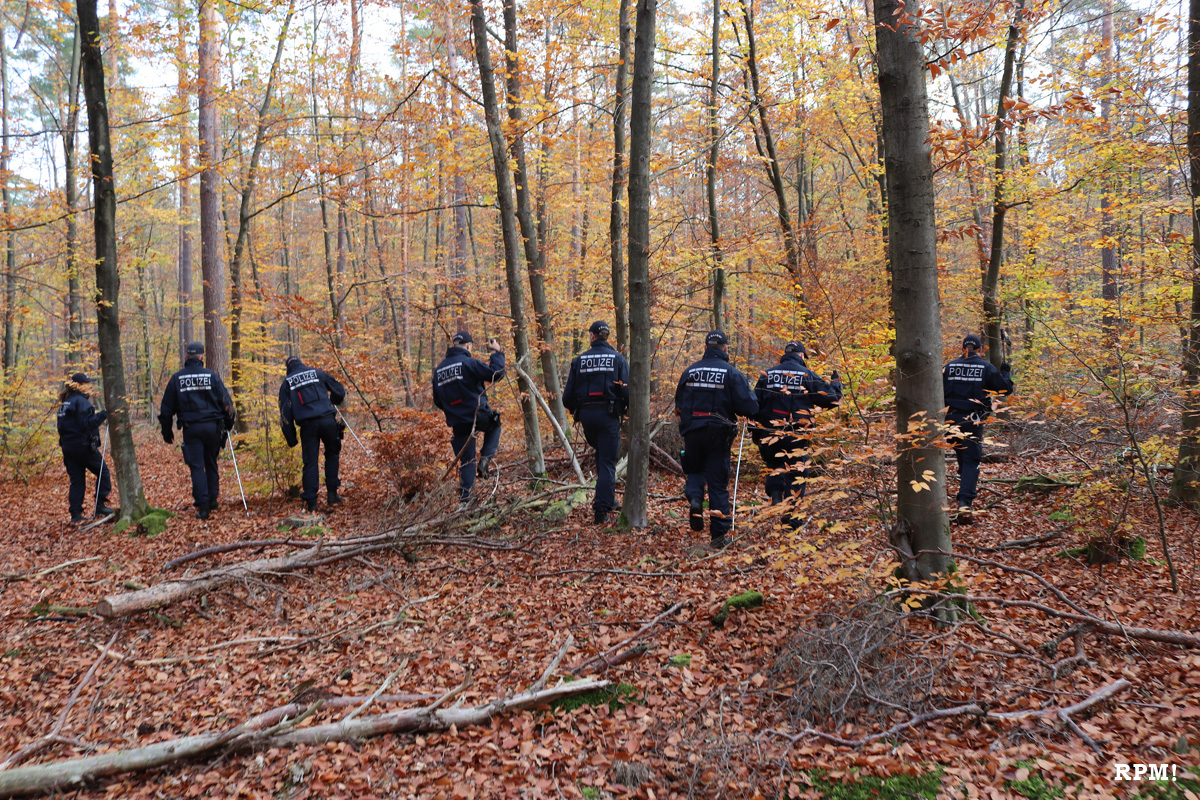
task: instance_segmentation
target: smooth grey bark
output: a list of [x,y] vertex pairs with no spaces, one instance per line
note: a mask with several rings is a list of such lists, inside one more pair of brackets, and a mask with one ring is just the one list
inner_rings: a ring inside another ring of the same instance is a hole
[[[519,268],[519,236],[507,147],[503,131],[487,37],[486,17],[481,0],[470,0],[472,15],[474,46],[480,77],[485,116],[495,175],[512,324],[512,333],[518,365],[528,365],[530,354],[523,290]],[[546,471],[537,410],[531,385],[525,377],[518,377],[527,453],[535,475],[544,475]]]
[[77,213],[78,201],[76,143],[76,132],[78,127],[81,54],[79,27],[76,22],[73,40],[65,122],[62,137],[64,156],[64,195],[66,215],[66,262],[68,282],[68,354],[67,361],[72,371],[82,365],[83,312],[79,271],[79,242]]
[[190,113],[188,115],[189,94],[187,84],[187,57],[184,14],[184,0],[180,0],[177,16],[176,60],[178,72],[177,102],[181,114],[179,130],[179,171],[180,175],[178,191],[178,257],[179,353],[180,363],[186,359],[186,345],[194,339],[193,318],[193,227],[192,222]]
[[[1117,199],[1112,176],[1105,176],[1104,189],[1100,200],[1101,210],[1100,234],[1104,243],[1101,249],[1102,295],[1104,310],[1102,317],[1102,327],[1109,347],[1115,346],[1121,322],[1117,305],[1119,290],[1117,279],[1119,268],[1117,252],[1113,242],[1117,235],[1112,217],[1112,208]],[[1114,2],[1105,0],[1102,7],[1102,61],[1106,85],[1113,77]],[[1102,90],[1101,115],[1103,129],[1108,135],[1112,109],[1112,94]]]
[[[16,363],[16,279],[15,232],[10,228],[5,233],[5,303],[4,307],[2,364],[5,387],[11,389]],[[11,147],[9,120],[8,54],[6,32],[7,25],[0,20],[0,118],[0,137],[0,208],[6,221],[11,219],[10,167]],[[16,398],[11,398],[6,410],[6,420],[11,421]]]
[[219,114],[216,98],[218,79],[217,62],[220,38],[217,28],[216,0],[200,0],[198,62],[199,135],[201,163],[200,191],[201,265],[203,280],[204,330],[207,367],[219,373],[228,374],[229,358],[229,345],[224,322],[226,307],[225,291],[227,278],[221,217],[221,183],[220,166],[222,154]]
[[637,4],[631,104],[630,137],[628,254],[630,346],[629,437],[628,462],[622,516],[631,528],[644,528],[647,524],[649,461],[651,447],[650,424],[650,393],[652,378],[653,341],[650,312],[652,301],[649,266],[651,248],[650,225],[650,164],[653,124],[652,94],[656,43],[656,22],[657,0],[638,0]]
[[716,181],[719,152],[718,108],[720,69],[720,0],[712,0],[711,73],[709,90],[708,129],[710,144],[706,174],[706,192],[709,224],[710,252],[713,263],[712,290],[712,323],[714,329],[723,329],[723,310],[725,287],[725,272],[720,242],[719,221],[716,194]]
[[[888,255],[892,276],[892,309],[895,327],[895,369],[897,452],[897,514],[901,525],[907,525],[913,551],[952,551],[945,508],[945,459],[936,445],[944,402],[941,379],[942,336],[939,309],[933,169],[929,144],[929,122],[923,49],[910,20],[918,12],[915,1],[901,7],[900,0],[874,0],[880,95],[888,196]],[[921,578],[947,573],[951,556],[924,554],[915,560]]]
[[82,43],[82,82],[88,117],[90,162],[92,167],[96,261],[95,269],[98,298],[96,305],[98,339],[105,405],[108,411],[108,428],[122,517],[139,518],[145,514],[147,505],[134,448],[126,387],[119,315],[119,296],[120,282],[116,234],[116,196],[112,164],[101,37],[95,0],[76,0]]
[[618,61],[615,80],[615,99],[613,117],[613,140],[614,148],[610,203],[609,236],[612,291],[618,350],[625,351],[628,341],[628,327],[624,256],[622,248],[623,216],[622,200],[627,184],[628,177],[625,159],[626,140],[625,135],[627,92],[626,86],[630,56],[630,5],[632,0],[620,0],[618,30],[619,46]]

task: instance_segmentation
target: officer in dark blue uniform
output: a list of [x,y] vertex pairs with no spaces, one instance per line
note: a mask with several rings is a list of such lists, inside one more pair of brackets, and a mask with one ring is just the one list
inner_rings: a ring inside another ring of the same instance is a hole
[[168,445],[175,441],[171,423],[175,417],[183,431],[183,457],[191,472],[192,492],[198,518],[205,519],[218,507],[219,483],[217,461],[228,431],[232,429],[236,414],[230,394],[217,373],[203,366],[204,345],[198,342],[187,344],[185,366],[170,378],[163,395],[159,416],[163,439]]
[[[325,450],[325,480],[328,505],[333,506],[344,502],[338,493],[342,426],[337,419],[335,406],[340,406],[345,400],[345,389],[337,380],[322,370],[306,366],[298,356],[290,356],[285,362],[287,373],[279,389],[278,400],[282,432],[290,448],[301,444],[303,465],[301,496],[309,512],[317,510],[318,462],[321,444]],[[298,439],[296,429],[298,423],[300,430]]]
[[685,494],[689,503],[689,519],[692,530],[703,530],[703,503],[706,485],[709,499],[711,546],[716,550],[728,544],[725,534],[731,529],[732,519],[728,487],[731,445],[737,433],[736,416],[753,417],[758,413],[758,405],[745,376],[728,361],[728,338],[722,331],[711,331],[707,336],[704,357],[687,368],[680,377],[675,396],[676,413],[680,417],[679,428],[685,444],[681,465],[686,473]]
[[110,474],[100,452],[99,429],[106,419],[106,411],[97,412],[88,398],[88,388],[92,381],[84,372],[74,374],[64,385],[59,395],[60,404],[57,414],[57,426],[64,464],[70,479],[68,499],[72,523],[83,522],[83,503],[86,492],[87,472],[99,476],[94,508],[96,518],[113,514],[106,501],[111,490]]
[[595,525],[604,524],[609,513],[617,509],[615,497],[615,470],[620,447],[621,419],[628,405],[629,368],[626,359],[609,344],[610,329],[606,322],[596,321],[590,326],[591,348],[573,359],[563,396],[564,406],[582,426],[587,443],[595,450],[597,470],[596,488],[593,505]]
[[952,435],[959,470],[960,486],[956,499],[958,511],[954,521],[959,524],[972,524],[971,506],[975,498],[983,447],[983,423],[992,413],[992,394],[1010,395],[1014,389],[1010,365],[1004,362],[999,369],[979,355],[982,345],[980,337],[970,334],[963,338],[963,356],[946,364],[943,371],[943,390],[947,407],[946,420],[948,425],[956,426],[961,434]]
[[837,371],[832,372],[829,384],[806,365],[807,350],[800,341],[787,342],[780,363],[767,369],[757,382],[755,392],[759,407],[758,421],[762,427],[756,429],[754,437],[768,471],[765,483],[772,505],[782,502],[785,497],[804,497],[807,479],[810,441],[802,432],[813,424],[813,408],[835,408],[842,396],[842,387]]
[[[486,392],[486,385],[504,378],[505,360],[499,342],[494,338],[489,340],[490,359],[487,365],[471,355],[473,340],[467,331],[459,331],[454,336],[445,357],[433,373],[433,399],[435,406],[445,413],[447,426],[452,430],[452,446],[460,467],[460,501],[467,502],[477,475],[486,477],[492,459],[498,448],[500,433],[499,413],[490,408]],[[485,433],[477,469],[475,457],[477,432]]]

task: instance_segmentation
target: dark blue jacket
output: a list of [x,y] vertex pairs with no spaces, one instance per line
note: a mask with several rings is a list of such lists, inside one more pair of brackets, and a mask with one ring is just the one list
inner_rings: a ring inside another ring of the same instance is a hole
[[675,396],[676,411],[680,418],[679,429],[682,435],[715,424],[726,427],[734,427],[736,416],[753,417],[758,413],[758,404],[744,375],[729,363],[728,355],[718,347],[709,347],[701,360],[688,367],[680,377]]
[[169,430],[173,417],[177,416],[181,425],[222,420],[227,430],[232,428],[236,414],[231,396],[217,373],[204,367],[199,358],[189,358],[185,361],[183,369],[175,373],[168,382],[160,406],[159,421],[164,431]]
[[489,409],[486,384],[502,379],[504,375],[505,363],[503,352],[492,352],[488,365],[473,356],[464,348],[453,346],[447,350],[446,356],[433,373],[433,399],[435,406],[445,413],[447,425],[474,424],[478,409]]
[[627,407],[628,399],[629,368],[626,359],[606,341],[596,339],[591,348],[573,359],[563,395],[564,407],[574,415],[578,415],[580,409],[584,404],[601,403],[607,405],[616,400],[622,412]]
[[979,355],[958,358],[946,364],[943,370],[943,387],[945,401],[948,407],[948,415],[962,417],[973,414],[985,419],[992,411],[991,393],[1008,395],[1013,392],[1014,386],[1007,363],[1000,370]]
[[278,395],[281,425],[286,439],[290,442],[295,440],[295,425],[334,414],[335,408],[344,402],[346,393],[343,385],[323,370],[310,367],[297,359],[289,363],[286,376],[281,383]]
[[71,390],[65,401],[61,403],[57,413],[57,424],[60,448],[74,450],[82,450],[94,447],[100,426],[106,421],[107,411],[97,412],[87,396],[76,390]]
[[755,392],[759,407],[759,420],[763,425],[781,424],[808,424],[811,420],[813,407],[830,408],[838,405],[842,396],[842,386],[839,380],[828,383],[807,366],[799,353],[785,353],[778,364],[767,369],[757,382]]

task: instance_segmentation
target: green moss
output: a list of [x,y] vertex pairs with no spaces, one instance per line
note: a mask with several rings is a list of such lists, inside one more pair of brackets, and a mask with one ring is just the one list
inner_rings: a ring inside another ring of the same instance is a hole
[[174,512],[160,508],[150,507],[143,516],[134,520],[122,519],[113,530],[118,533],[124,532],[132,525],[133,529],[129,535],[140,536],[154,537],[164,532],[167,527],[167,520],[177,516]]
[[941,785],[941,769],[918,775],[901,774],[881,778],[874,776],[851,777],[834,780],[828,779],[823,771],[815,771],[809,774],[813,789],[817,790],[825,800],[915,800],[919,798],[935,800]]
[[733,596],[726,600],[713,618],[713,625],[719,629],[723,627],[733,609],[744,609],[760,607],[765,603],[764,594],[751,590]]
[[1194,796],[1200,796],[1200,781],[1186,778],[1180,778],[1174,781],[1158,781],[1150,782],[1149,786],[1133,796],[1132,800],[1188,800],[1185,792],[1189,792]]
[[1060,509],[1048,514],[1047,520],[1055,522],[1072,523],[1076,521],[1076,516],[1069,511]]
[[578,786],[579,790],[582,796],[587,800],[601,800],[602,794],[598,788],[590,786]]
[[123,533],[130,527],[132,520],[127,517],[123,517],[114,525],[113,532],[117,534]]
[[585,706],[608,705],[610,711],[623,708],[631,702],[638,693],[637,688],[631,684],[621,683],[553,701],[550,705],[554,710],[573,711]]
[[687,653],[683,653],[673,656],[669,661],[669,665],[676,667],[685,667],[690,666],[693,656]]
[[1128,557],[1134,560],[1140,561],[1145,558],[1147,550],[1147,544],[1144,537],[1138,536],[1128,543],[1126,550]]
[[299,535],[315,538],[319,538],[325,535],[326,531],[325,528],[319,525],[314,525],[297,531]]
[[1055,785],[1047,781],[1040,771],[1035,770],[1033,762],[1023,761],[1017,762],[1016,767],[1030,770],[1028,777],[1022,780],[1016,780],[1006,781],[1006,786],[1014,793],[1029,800],[1053,800],[1064,796],[1066,790],[1060,785]]

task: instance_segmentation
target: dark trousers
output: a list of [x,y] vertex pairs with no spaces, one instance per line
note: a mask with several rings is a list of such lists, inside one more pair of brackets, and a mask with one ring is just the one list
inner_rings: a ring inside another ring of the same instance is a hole
[[760,454],[769,472],[765,480],[765,487],[769,496],[774,497],[777,493],[783,498],[795,496],[801,498],[805,496],[808,471],[810,441],[795,435],[771,431],[765,436],[766,441],[759,442]]
[[962,436],[953,438],[955,455],[958,465],[960,484],[956,499],[958,507],[971,506],[977,495],[977,487],[983,450],[983,427],[971,417],[947,414],[947,422],[955,425],[960,429]]
[[222,433],[223,425],[220,420],[193,423],[185,423],[183,430],[183,453],[184,461],[190,469],[194,505],[199,509],[216,503],[219,495],[218,459],[222,445]]
[[605,513],[618,509],[615,498],[616,468],[620,446],[620,419],[608,414],[607,403],[583,405],[579,410],[577,418],[581,425],[587,442],[595,451],[597,473],[596,486],[593,507],[596,512]]
[[[476,444],[475,435],[478,431],[472,423],[452,426],[452,448],[460,464],[460,500],[465,502],[468,498],[476,478]],[[489,457],[494,456],[498,448],[501,426],[499,424],[493,429],[484,433],[483,447],[479,455]]]
[[111,490],[111,484],[109,471],[99,451],[93,448],[79,449],[69,449],[63,448],[63,456],[64,464],[70,479],[70,485],[68,497],[71,516],[82,516],[83,503],[88,481],[87,474],[100,475],[95,501],[95,507],[104,505]]
[[334,414],[321,417],[300,423],[299,441],[301,446],[303,465],[301,498],[306,501],[316,502],[318,487],[318,463],[320,447],[324,443],[325,453],[325,483],[327,492],[335,492],[340,487],[339,472],[341,443],[339,427]]
[[699,499],[702,503],[707,488],[710,513],[710,534],[713,539],[718,539],[731,529],[732,519],[728,486],[730,471],[731,436],[729,431],[716,426],[684,434],[685,448],[682,466],[686,473],[685,496],[690,500]]

